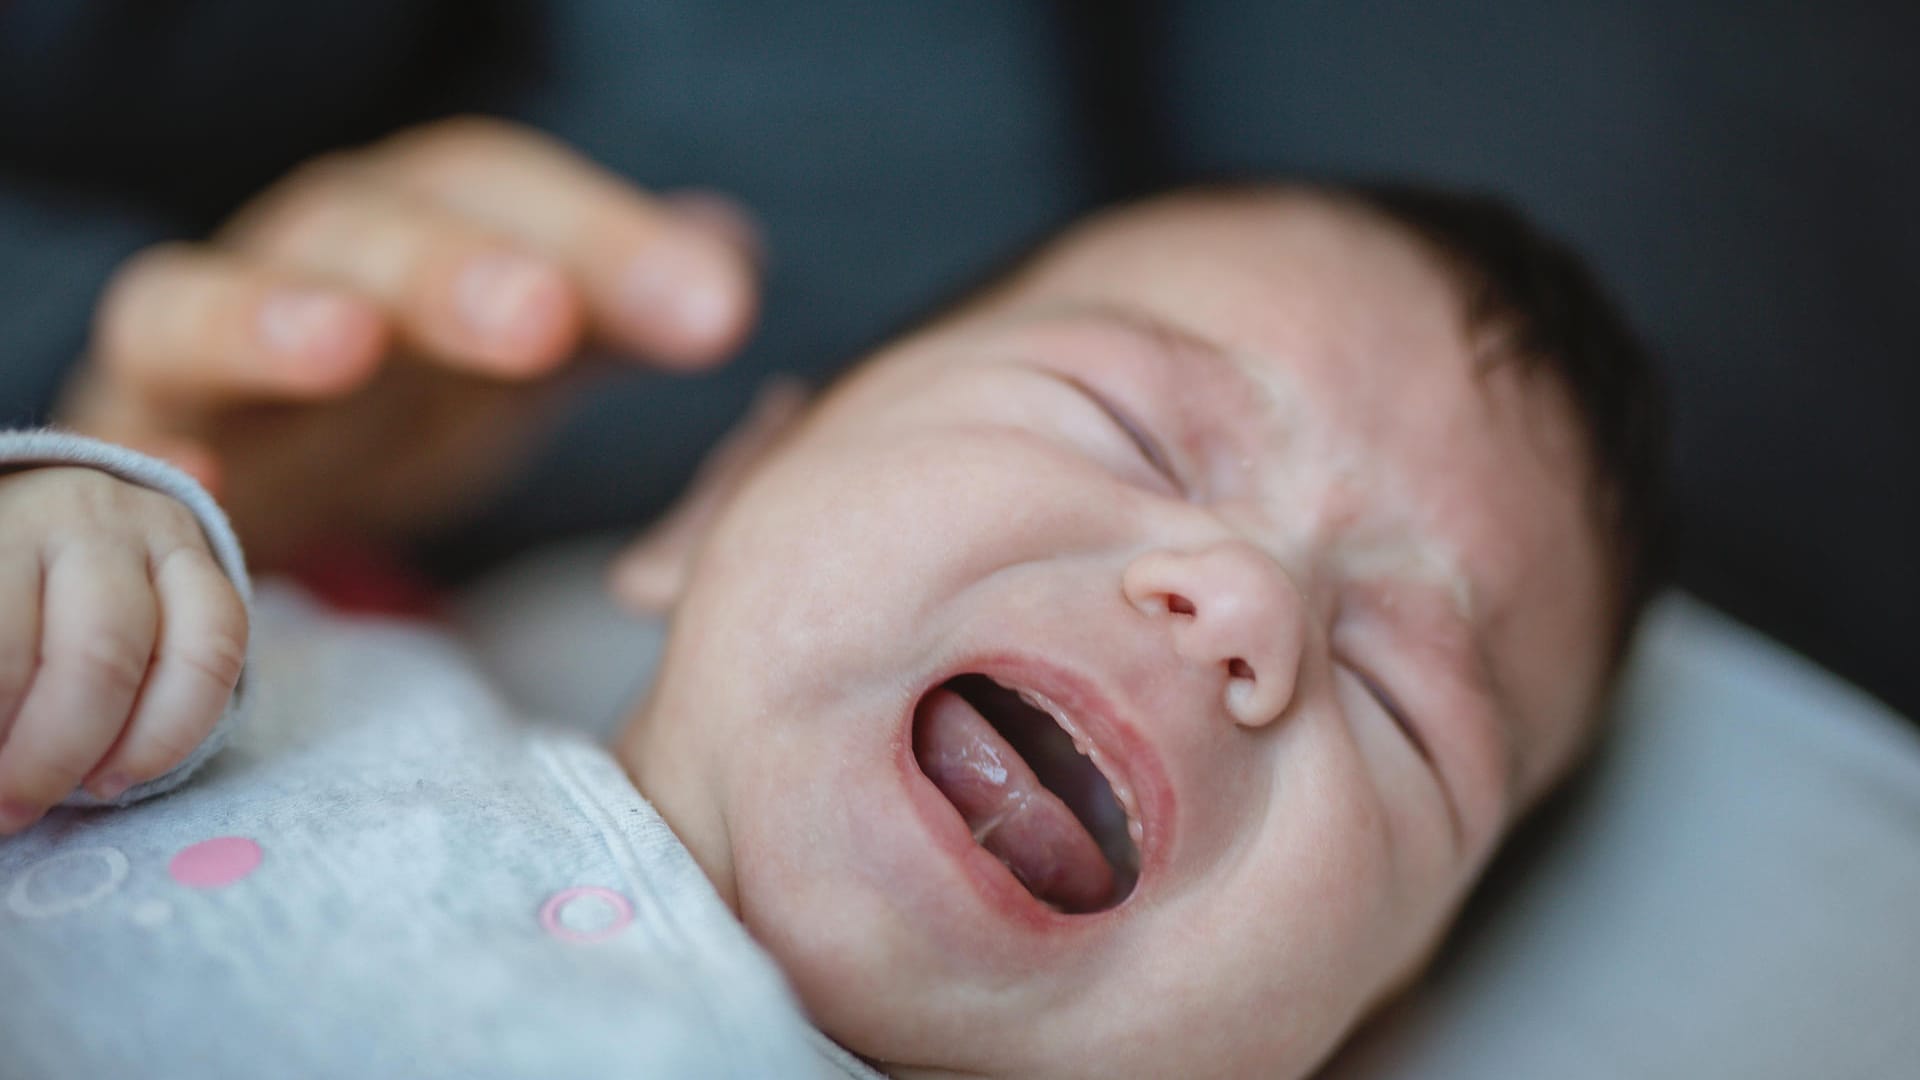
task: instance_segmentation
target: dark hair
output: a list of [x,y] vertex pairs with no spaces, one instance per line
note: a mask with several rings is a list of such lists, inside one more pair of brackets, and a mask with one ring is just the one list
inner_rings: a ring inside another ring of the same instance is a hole
[[1592,461],[1595,507],[1600,519],[1617,588],[1612,660],[1617,667],[1646,603],[1665,578],[1667,543],[1665,482],[1668,429],[1665,393],[1649,350],[1583,259],[1566,244],[1536,227],[1511,205],[1496,196],[1406,184],[1328,184],[1321,190],[1352,201],[1416,235],[1455,272],[1464,291],[1469,326],[1504,332],[1512,359],[1554,374],[1568,391]]

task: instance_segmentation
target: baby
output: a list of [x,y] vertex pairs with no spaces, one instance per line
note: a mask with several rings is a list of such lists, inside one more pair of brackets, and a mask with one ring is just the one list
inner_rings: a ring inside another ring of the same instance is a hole
[[[1503,836],[1579,757],[1646,590],[1658,423],[1645,357],[1577,261],[1496,206],[1410,189],[1247,188],[1181,191],[1096,216],[855,370],[740,468],[713,473],[645,586],[672,606],[659,673],[612,747],[517,718],[450,638],[428,625],[337,618],[284,588],[254,606],[252,656],[240,673],[246,584],[217,513],[184,479],[133,455],[38,435],[0,444],[13,462],[92,464],[0,478],[5,643],[0,761],[0,1043],[23,1075],[81,1075],[134,1066],[145,1075],[694,1075],[1301,1076],[1323,1061],[1362,1018],[1417,975]],[[190,785],[122,811],[77,811],[175,784],[231,728],[230,744]]]

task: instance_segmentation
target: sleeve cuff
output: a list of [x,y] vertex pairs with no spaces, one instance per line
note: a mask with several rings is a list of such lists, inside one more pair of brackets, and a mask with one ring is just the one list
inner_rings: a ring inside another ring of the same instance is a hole
[[[251,616],[252,592],[241,549],[226,516],[209,494],[187,474],[164,462],[110,443],[54,429],[0,433],[0,470],[55,466],[80,466],[96,468],[128,482],[155,490],[179,500],[193,512],[220,566],[232,580]],[[161,777],[136,785],[109,802],[78,790],[61,802],[67,806],[125,805],[176,787],[212,757],[224,744],[245,703],[249,679],[245,671],[216,727],[186,759]]]

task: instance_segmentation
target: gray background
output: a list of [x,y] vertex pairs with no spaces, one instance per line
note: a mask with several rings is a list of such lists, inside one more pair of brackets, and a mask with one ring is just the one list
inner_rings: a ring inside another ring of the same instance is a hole
[[663,501],[767,371],[830,372],[860,349],[1086,207],[1173,180],[1250,169],[1420,176],[1505,191],[1589,253],[1660,349],[1676,396],[1680,580],[1696,592],[1857,681],[1910,716],[1920,715],[1919,508],[1915,496],[1920,345],[1911,298],[1920,279],[1918,7],[1888,3],[1315,3],[749,2],[204,2],[16,0],[0,7],[0,408],[11,423],[44,416],[106,272],[127,253],[159,237],[200,235],[242,199],[304,156],[448,111],[482,109],[533,121],[647,185],[709,184],[738,193],[764,218],[773,255],[762,331],[737,366],[699,381],[626,378],[590,394],[515,494],[438,553],[449,569],[478,566],[547,536],[640,519]]

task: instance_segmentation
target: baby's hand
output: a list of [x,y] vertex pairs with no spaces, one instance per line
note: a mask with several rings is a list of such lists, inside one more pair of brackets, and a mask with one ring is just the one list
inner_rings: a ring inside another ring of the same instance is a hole
[[242,670],[248,629],[245,605],[211,552],[192,512],[172,498],[89,468],[45,467],[0,475],[0,836],[19,832],[82,785],[101,800],[115,798],[131,786],[162,775],[189,755],[219,721]]

